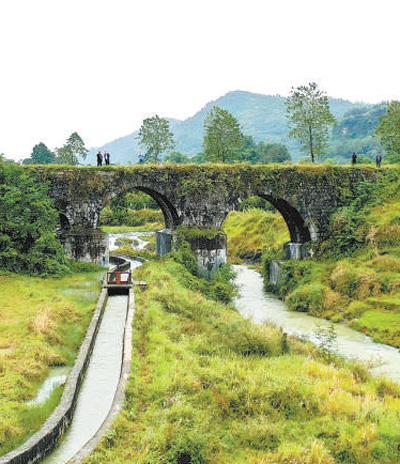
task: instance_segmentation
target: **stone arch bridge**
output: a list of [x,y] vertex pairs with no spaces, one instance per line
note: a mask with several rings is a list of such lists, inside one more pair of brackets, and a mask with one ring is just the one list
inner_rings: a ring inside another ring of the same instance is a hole
[[147,193],[158,203],[164,215],[166,228],[169,234],[180,225],[205,228],[220,228],[229,212],[238,208],[242,201],[252,196],[258,196],[267,200],[281,213],[288,227],[292,243],[299,244],[324,239],[328,236],[330,218],[336,209],[349,203],[356,194],[357,186],[363,182],[374,182],[378,174],[377,170],[367,167],[294,165],[234,165],[144,165],[113,167],[73,167],[43,166],[31,167],[41,179],[49,183],[49,193],[60,213],[62,227],[68,229],[97,229],[102,208],[116,196],[137,190]]

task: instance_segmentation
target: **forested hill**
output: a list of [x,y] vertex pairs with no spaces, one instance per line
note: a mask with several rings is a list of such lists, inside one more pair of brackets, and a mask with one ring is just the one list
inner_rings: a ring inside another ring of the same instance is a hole
[[[202,150],[204,119],[211,108],[216,105],[228,110],[237,118],[245,134],[253,136],[256,141],[281,142],[287,144],[294,160],[301,156],[297,144],[287,138],[288,128],[286,118],[285,97],[265,95],[242,91],[232,91],[214,101],[209,102],[198,112],[194,116],[182,121],[170,118],[170,124],[176,140],[176,150],[189,155],[194,155]],[[115,140],[101,147],[97,147],[90,151],[89,162],[93,164],[96,149],[110,151],[113,163],[121,163],[136,162],[140,150],[137,141],[137,131]],[[361,105],[345,100],[330,98],[331,111],[339,119],[348,111]]]

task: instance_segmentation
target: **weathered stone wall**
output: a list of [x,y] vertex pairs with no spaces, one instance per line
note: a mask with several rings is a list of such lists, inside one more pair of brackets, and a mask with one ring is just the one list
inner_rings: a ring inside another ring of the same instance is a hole
[[297,165],[200,165],[162,166],[144,165],[129,167],[74,167],[68,168],[52,166],[48,167],[26,167],[35,170],[40,178],[49,182],[51,195],[64,219],[71,226],[87,228],[97,228],[101,210],[113,197],[138,189],[150,194],[158,203],[163,211],[167,228],[173,229],[181,224],[200,227],[220,227],[229,212],[236,209],[241,202],[250,196],[256,195],[267,199],[281,212],[289,227],[292,242],[300,243],[327,237],[330,215],[339,207],[348,203],[356,193],[357,185],[362,182],[374,182],[380,172],[370,167],[360,167]]

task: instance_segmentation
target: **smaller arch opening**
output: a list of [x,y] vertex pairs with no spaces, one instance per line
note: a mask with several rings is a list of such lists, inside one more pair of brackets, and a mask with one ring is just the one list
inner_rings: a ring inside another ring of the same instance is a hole
[[231,262],[260,262],[263,255],[266,260],[301,259],[307,257],[307,250],[303,245],[311,240],[311,234],[305,221],[297,209],[293,207],[285,200],[266,195],[257,195],[245,199],[241,202],[236,211],[231,212],[224,221],[223,229],[228,239],[228,257]]
[[304,220],[298,211],[293,207],[285,200],[266,195],[260,195],[260,197],[266,200],[276,208],[280,212],[286,223],[290,234],[290,238],[291,242],[296,243],[306,243],[311,241],[311,235],[309,230]]

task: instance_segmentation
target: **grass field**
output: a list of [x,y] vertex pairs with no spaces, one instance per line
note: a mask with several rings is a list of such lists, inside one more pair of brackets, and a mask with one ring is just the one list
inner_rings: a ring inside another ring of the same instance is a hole
[[288,343],[279,330],[269,326],[256,326],[244,320],[233,308],[207,298],[195,289],[201,287],[193,276],[177,263],[161,261],[147,263],[138,270],[138,278],[148,281],[148,290],[137,293],[134,329],[134,357],[124,408],[111,429],[86,464],[119,464],[131,462],[139,464],[330,464],[334,463],[357,464],[395,464],[397,457],[397,447],[400,442],[400,388],[387,381],[370,378],[362,366],[347,364],[340,360],[326,361],[310,346],[291,338]]
[[28,277],[14,274],[0,275],[0,455],[4,454],[20,444],[40,427],[59,402],[62,390],[58,388],[46,403],[38,406],[27,406],[26,401],[33,398],[47,374],[50,367],[60,365],[72,365],[88,325],[98,297],[101,273],[97,272],[84,272],[59,279]]

